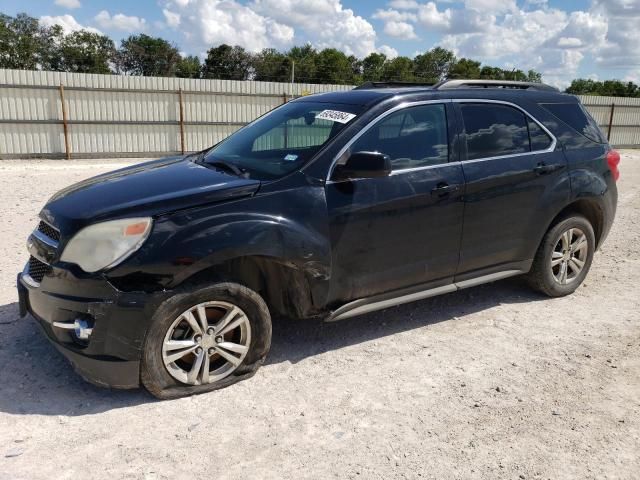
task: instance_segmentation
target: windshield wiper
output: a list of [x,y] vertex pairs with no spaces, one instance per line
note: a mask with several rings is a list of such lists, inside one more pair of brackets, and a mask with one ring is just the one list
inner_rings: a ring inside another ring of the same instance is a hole
[[215,160],[208,162],[203,162],[205,165],[214,167],[224,171],[226,171],[235,175],[243,178],[247,178],[247,173],[235,164],[226,162],[221,160]]

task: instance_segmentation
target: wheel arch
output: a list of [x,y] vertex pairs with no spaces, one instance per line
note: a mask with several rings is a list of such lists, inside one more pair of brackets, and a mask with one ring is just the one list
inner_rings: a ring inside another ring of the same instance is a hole
[[183,280],[180,285],[200,285],[210,283],[229,281],[241,284],[253,290],[262,296],[271,310],[281,316],[292,318],[304,318],[320,314],[318,306],[322,294],[321,279],[317,278],[320,273],[313,270],[303,270],[298,266],[277,257],[257,255],[248,255],[229,259],[204,268]]
[[545,233],[562,219],[573,214],[583,215],[591,224],[594,231],[596,242],[596,250],[600,245],[604,231],[604,211],[598,200],[593,196],[588,198],[576,199],[567,205],[558,212],[549,223],[544,233]]

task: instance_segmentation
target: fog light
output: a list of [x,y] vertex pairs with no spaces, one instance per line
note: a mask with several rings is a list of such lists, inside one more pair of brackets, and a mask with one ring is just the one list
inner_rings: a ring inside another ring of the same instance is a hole
[[87,341],[92,333],[93,327],[87,320],[83,319],[76,319],[73,325],[74,329],[74,333],[77,339],[84,341]]

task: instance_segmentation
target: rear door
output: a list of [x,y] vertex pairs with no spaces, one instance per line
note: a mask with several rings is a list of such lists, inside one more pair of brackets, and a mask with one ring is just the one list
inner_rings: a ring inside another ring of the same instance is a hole
[[347,301],[429,282],[451,283],[458,261],[463,209],[461,194],[464,182],[461,167],[451,148],[451,133],[455,131],[451,103],[438,103],[430,102],[389,111],[384,117],[374,122],[349,145],[338,161],[345,160],[352,153],[363,151],[376,151],[390,155],[393,168],[391,175],[383,178],[357,179],[349,181],[327,182],[326,191],[332,246],[332,264],[331,301]]
[[460,258],[456,281],[461,281],[478,274],[504,270],[527,270],[540,240],[540,232],[544,229],[554,208],[568,199],[570,190],[566,169],[566,160],[561,149],[556,149],[556,140],[544,127],[518,106],[503,101],[461,100],[455,102],[462,130],[462,166],[466,182],[464,222]]

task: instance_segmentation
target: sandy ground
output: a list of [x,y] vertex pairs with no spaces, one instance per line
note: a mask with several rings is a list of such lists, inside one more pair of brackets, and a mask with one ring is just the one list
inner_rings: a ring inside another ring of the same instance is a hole
[[640,162],[640,153],[623,152],[618,215],[612,233],[596,259],[585,285],[569,298],[547,299],[531,292],[519,279],[504,281],[336,323],[275,323],[273,348],[267,363],[253,379],[215,393],[160,403],[142,391],[112,391],[91,387],[76,376],[63,358],[40,336],[31,318],[18,320],[14,278],[26,259],[25,242],[41,206],[54,191],[83,178],[120,166],[124,162],[0,162],[1,245],[0,272],[0,478],[263,478],[286,479],[367,478],[588,479],[640,478]]

